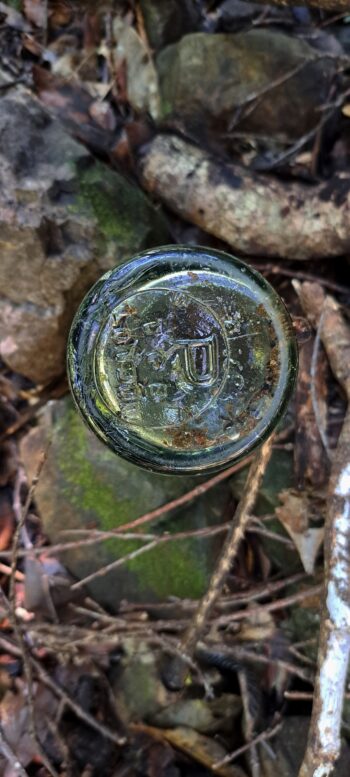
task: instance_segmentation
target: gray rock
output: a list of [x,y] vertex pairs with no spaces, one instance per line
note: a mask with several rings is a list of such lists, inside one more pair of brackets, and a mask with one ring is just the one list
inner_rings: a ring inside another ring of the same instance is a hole
[[166,45],[174,42],[178,40],[186,33],[192,32],[198,27],[200,20],[200,15],[195,3],[193,0],[166,0],[139,0],[144,18],[148,39],[153,49],[158,50]]
[[[99,528],[110,530],[135,518],[179,496],[200,482],[198,478],[158,475],[136,467],[110,452],[83,423],[70,398],[49,403],[40,416],[39,426],[28,433],[21,443],[21,455],[30,481],[35,472],[37,461],[49,438],[52,440],[46,463],[36,490],[36,502],[46,531],[53,543],[64,540],[60,531],[67,529]],[[114,609],[122,598],[141,601],[162,600],[171,595],[198,598],[205,592],[224,535],[218,535],[213,538],[188,539],[165,543],[95,580],[91,585],[90,591],[100,602]],[[146,531],[180,531],[202,528],[222,521],[223,510],[229,499],[229,487],[224,483],[206,494],[187,508],[171,513],[169,517],[146,526]],[[82,578],[139,546],[137,541],[110,539],[103,543],[81,547],[61,555],[61,559],[76,577]]]
[[[334,63],[326,57],[322,58],[312,47],[303,41],[275,30],[257,29],[233,34],[216,34],[196,33],[184,36],[178,43],[169,46],[160,53],[157,60],[159,74],[162,106],[162,116],[179,118],[191,129],[201,134],[213,132],[225,138],[238,109],[242,111],[235,129],[265,136],[271,136],[282,142],[297,138],[315,126],[320,118],[319,108],[327,99],[331,77],[334,72]],[[242,109],[249,98],[249,108],[253,108],[251,98],[256,94],[260,95],[253,110],[248,111],[246,117]],[[278,86],[272,86],[276,79],[290,72],[291,76]],[[300,66],[299,72],[291,73]]]
[[1,144],[0,159],[0,247],[1,253],[0,276],[0,353],[5,362],[13,369],[40,383],[47,382],[63,373],[67,332],[73,315],[83,295],[102,273],[144,248],[168,241],[167,231],[162,218],[141,191],[102,163],[95,161],[86,149],[70,137],[59,121],[53,120],[35,99],[22,88],[2,98],[0,121]]

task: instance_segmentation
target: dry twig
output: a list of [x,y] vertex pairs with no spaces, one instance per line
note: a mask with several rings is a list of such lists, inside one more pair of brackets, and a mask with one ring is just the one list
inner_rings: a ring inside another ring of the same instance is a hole
[[215,770],[231,762],[236,759],[250,748],[260,743],[265,742],[275,737],[277,733],[281,730],[283,724],[280,720],[275,726],[262,732],[249,742],[231,753],[227,754],[222,760],[214,764],[212,768]]
[[[201,636],[211,612],[222,590],[223,585],[235,559],[240,543],[244,536],[245,531],[251,519],[251,514],[258,491],[272,451],[273,434],[269,439],[262,445],[250,468],[242,497],[239,503],[229,532],[224,545],[220,559],[210,581],[208,590],[199,603],[193,619],[179,647],[186,656],[192,657],[197,643]],[[166,682],[173,688],[182,687],[186,674],[186,668],[178,662],[172,662],[172,666],[166,673]]]

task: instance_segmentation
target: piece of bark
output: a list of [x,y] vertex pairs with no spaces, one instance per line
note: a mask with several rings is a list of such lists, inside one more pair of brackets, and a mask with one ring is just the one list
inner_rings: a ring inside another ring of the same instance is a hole
[[309,259],[342,255],[350,251],[350,176],[341,173],[326,182],[314,187],[300,183],[285,183],[271,176],[254,173],[210,154],[178,136],[159,133],[148,146],[144,148],[140,157],[140,169],[141,181],[145,189],[161,199],[171,210],[226,242],[237,252],[248,255],[277,256],[289,259]]
[[299,357],[299,370],[295,398],[295,412],[296,416],[295,429],[294,458],[294,469],[297,488],[303,488],[309,486],[320,487],[325,483],[327,475],[327,456],[323,445],[318,423],[325,427],[327,410],[326,401],[327,395],[326,374],[327,364],[323,348],[319,353],[314,377],[315,385],[315,391],[318,409],[317,419],[313,408],[311,366],[313,357],[315,338],[311,338],[300,350]]

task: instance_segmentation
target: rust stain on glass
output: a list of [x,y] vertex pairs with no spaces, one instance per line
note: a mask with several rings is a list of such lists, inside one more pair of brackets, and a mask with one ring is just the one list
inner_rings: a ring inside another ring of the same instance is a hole
[[260,274],[241,261],[225,253],[202,247],[168,246],[142,253],[103,276],[85,297],[73,321],[68,346],[68,371],[73,396],[84,419],[101,439],[117,453],[135,463],[155,471],[171,473],[204,473],[221,469],[248,454],[269,435],[281,417],[293,389],[297,368],[297,348],[290,317],[280,297]]

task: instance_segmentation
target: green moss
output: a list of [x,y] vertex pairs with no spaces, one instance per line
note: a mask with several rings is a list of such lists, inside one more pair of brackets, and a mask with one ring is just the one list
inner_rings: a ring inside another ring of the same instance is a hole
[[158,214],[144,194],[119,174],[101,163],[95,162],[92,166],[83,169],[75,168],[79,187],[74,205],[69,206],[75,212],[81,212],[95,220],[99,226],[101,246],[111,242],[117,245],[119,251],[123,249],[129,253],[151,245],[167,242],[168,236],[166,227],[162,217]]
[[200,564],[200,557],[196,550],[200,550],[199,544],[194,541],[187,541],[182,540],[167,543],[148,552],[128,564],[128,569],[141,576],[152,589],[161,598],[165,598],[171,594],[183,598],[189,597],[198,598],[204,593],[208,581],[205,568]]
[[101,524],[106,530],[115,528],[128,520],[132,504],[130,500],[117,500],[112,486],[105,482],[101,483],[97,478],[93,466],[88,457],[87,444],[88,438],[80,418],[73,408],[57,421],[56,434],[63,444],[59,448],[58,464],[68,486],[65,487],[72,505],[85,511],[90,511],[103,517]]
[[[103,478],[100,467],[97,473],[89,459],[88,444],[89,440],[88,433],[73,406],[55,420],[55,444],[58,467],[63,476],[62,488],[69,503],[80,513],[84,512],[91,516],[91,520],[105,530],[113,529],[136,517],[148,506],[143,503],[143,496],[141,492],[133,499],[123,499],[116,495],[116,487],[107,481],[110,475],[110,453],[101,446],[101,464],[104,458],[109,465],[106,469],[107,477]],[[205,562],[201,562],[202,548],[196,540],[170,542],[159,546],[126,564],[127,569],[139,579],[140,588],[151,590],[161,599],[171,595],[197,598],[202,595],[206,587],[207,577]],[[101,556],[109,562],[134,550],[141,545],[138,541],[125,541],[116,539],[108,540],[97,547],[96,561],[101,560]],[[175,532],[179,527],[174,523],[171,528]]]

